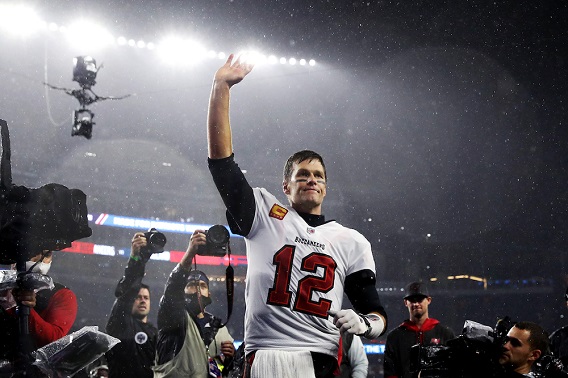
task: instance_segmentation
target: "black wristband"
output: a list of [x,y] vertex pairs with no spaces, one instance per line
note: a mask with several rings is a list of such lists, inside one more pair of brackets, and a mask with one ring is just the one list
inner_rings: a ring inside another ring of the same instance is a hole
[[367,327],[367,329],[364,333],[360,334],[357,334],[357,336],[360,336],[367,337],[367,336],[371,330],[371,326],[369,321],[366,316],[362,314],[357,314],[360,316]]

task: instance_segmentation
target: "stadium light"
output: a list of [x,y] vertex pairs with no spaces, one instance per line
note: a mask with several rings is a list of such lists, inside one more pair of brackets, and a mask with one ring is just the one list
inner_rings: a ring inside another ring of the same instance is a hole
[[176,65],[182,64],[187,65],[192,65],[203,59],[207,56],[207,51],[199,44],[191,40],[188,40],[177,37],[170,37],[163,40],[158,46],[157,50],[160,56],[165,62]]
[[31,8],[22,5],[0,4],[0,26],[8,32],[15,35],[24,36],[24,37],[34,33],[46,26],[46,25]]
[[[115,39],[108,30],[90,21],[84,20],[79,20],[70,26],[60,25],[53,22],[47,23],[36,14],[33,9],[22,5],[18,5],[14,4],[0,4],[0,28],[5,30],[10,34],[26,36],[42,29],[51,32],[58,32],[64,35],[74,47],[83,48],[85,54],[92,54],[93,50],[112,45],[125,46],[143,49],[156,50],[164,62],[172,64],[192,65],[206,58],[225,60],[227,53],[204,49],[199,43],[178,37],[172,37],[163,41],[158,45],[138,39],[128,38],[121,36]],[[316,64],[314,59],[309,60],[283,57],[279,58],[273,55],[267,56],[259,52],[247,51],[245,59],[258,65],[269,64],[312,66]]]
[[90,51],[114,44],[115,40],[113,36],[106,29],[87,20],[80,20],[70,25],[65,34],[70,43],[77,47],[80,47]]

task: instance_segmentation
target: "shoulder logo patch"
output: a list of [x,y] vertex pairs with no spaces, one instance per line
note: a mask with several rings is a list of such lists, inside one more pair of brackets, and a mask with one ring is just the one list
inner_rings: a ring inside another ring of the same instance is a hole
[[277,204],[274,204],[270,210],[269,215],[271,217],[281,220],[285,217],[288,212],[289,211],[285,208]]

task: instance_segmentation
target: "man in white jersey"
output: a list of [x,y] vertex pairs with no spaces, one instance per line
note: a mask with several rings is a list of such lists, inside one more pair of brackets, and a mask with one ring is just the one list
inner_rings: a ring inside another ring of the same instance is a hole
[[[252,69],[252,65],[230,55],[225,64],[216,72],[210,99],[208,121],[209,167],[216,185],[227,208],[227,218],[232,231],[245,237],[248,263],[246,289],[245,338],[248,372],[251,378],[278,377],[287,378],[332,377],[336,370],[340,331],[376,339],[386,330],[386,316],[375,287],[375,265],[370,244],[361,234],[334,221],[326,221],[322,213],[322,203],[326,193],[326,168],[320,155],[307,149],[289,157],[284,169],[283,190],[290,204],[283,203],[263,188],[252,188],[234,161],[231,130],[229,120],[229,102],[230,88],[244,78]],[[342,310],[342,300],[345,291],[355,310]]]

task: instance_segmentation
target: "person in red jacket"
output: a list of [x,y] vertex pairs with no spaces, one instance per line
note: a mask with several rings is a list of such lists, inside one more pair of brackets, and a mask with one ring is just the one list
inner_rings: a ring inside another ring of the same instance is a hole
[[432,301],[432,299],[425,284],[420,282],[413,282],[407,286],[404,298],[404,303],[409,312],[409,319],[404,321],[403,323],[388,334],[385,347],[384,362],[384,378],[391,378],[395,377],[402,378],[413,378],[418,376],[418,372],[410,372],[410,350],[413,345],[420,344],[425,346],[436,345],[444,345],[449,340],[455,337],[453,331],[446,327],[441,325],[439,321],[429,317],[428,308]]
[[[54,283],[55,287],[51,290],[47,289],[41,290],[36,293],[34,290],[17,289],[7,290],[0,293],[0,360],[13,361],[17,356],[17,346],[19,335],[16,311],[16,302],[20,302],[22,305],[30,307],[29,330],[35,349],[42,347],[67,335],[74,323],[77,312],[77,301],[76,296],[72,290],[58,283]],[[47,275],[53,259],[53,251],[43,251],[30,259],[26,264],[26,269]]]

